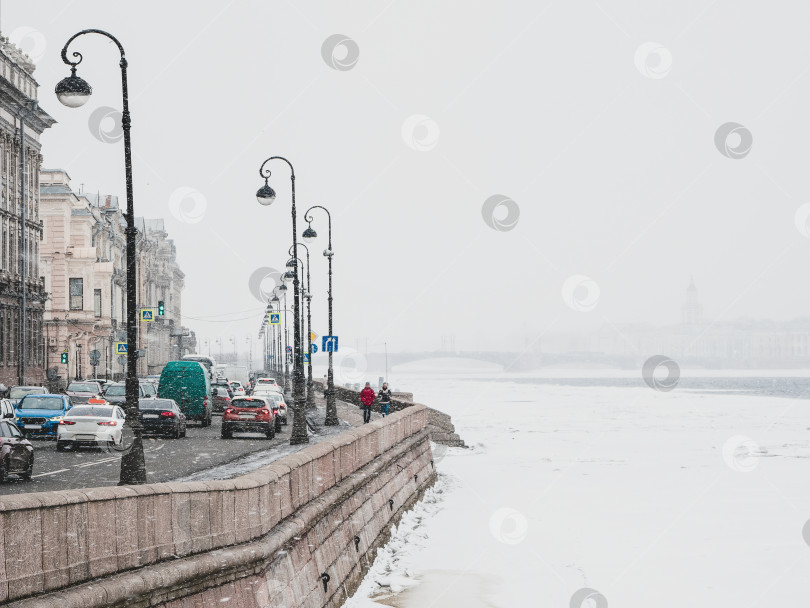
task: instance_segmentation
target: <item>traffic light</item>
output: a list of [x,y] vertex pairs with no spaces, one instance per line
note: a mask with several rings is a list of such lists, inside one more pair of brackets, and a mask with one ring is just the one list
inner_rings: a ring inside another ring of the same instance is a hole
[[165,307],[164,300],[163,302],[162,300],[158,302],[158,315],[162,317],[165,313]]
[[68,352],[63,352],[61,355],[61,363],[64,364],[68,364]]

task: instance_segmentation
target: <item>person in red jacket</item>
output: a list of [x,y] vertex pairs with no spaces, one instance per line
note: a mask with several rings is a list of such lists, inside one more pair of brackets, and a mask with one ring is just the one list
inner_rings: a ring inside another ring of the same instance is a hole
[[363,413],[364,423],[370,422],[371,414],[371,407],[376,396],[374,390],[370,387],[370,382],[366,382],[364,387],[360,393],[360,397],[363,408]]

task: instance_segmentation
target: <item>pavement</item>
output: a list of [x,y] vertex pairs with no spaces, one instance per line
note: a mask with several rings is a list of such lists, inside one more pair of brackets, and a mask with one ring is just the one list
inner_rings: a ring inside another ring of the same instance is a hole
[[[289,423],[271,440],[258,433],[235,433],[233,439],[221,439],[221,417],[215,416],[211,427],[187,426],[187,437],[178,439],[144,438],[144,455],[149,483],[180,481],[223,479],[246,473],[281,457],[341,432],[362,424],[362,411],[356,406],[338,401],[339,426],[324,427],[325,402],[322,396],[315,396],[314,405],[307,413],[310,444],[289,446],[293,412]],[[0,486],[0,495],[16,494],[118,485],[121,454],[108,449],[82,448],[77,451],[57,452],[53,440],[37,439],[31,441],[35,449],[34,475],[31,482],[12,480]],[[372,419],[378,418],[380,414],[373,414]]]

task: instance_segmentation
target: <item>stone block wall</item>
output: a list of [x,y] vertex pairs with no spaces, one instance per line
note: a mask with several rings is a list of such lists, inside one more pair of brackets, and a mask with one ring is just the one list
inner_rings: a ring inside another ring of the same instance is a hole
[[[283,458],[242,477],[222,481],[154,484],[8,496],[0,499],[0,601],[13,606],[53,606],[91,608],[98,606],[197,606],[228,593],[255,598],[234,606],[326,606],[360,576],[359,558],[379,542],[386,527],[435,477],[426,429],[428,408],[418,406],[341,434]],[[326,594],[319,576],[324,572],[331,576]],[[297,603],[277,603],[280,596],[296,598]],[[354,536],[360,536],[361,544],[355,549]]]

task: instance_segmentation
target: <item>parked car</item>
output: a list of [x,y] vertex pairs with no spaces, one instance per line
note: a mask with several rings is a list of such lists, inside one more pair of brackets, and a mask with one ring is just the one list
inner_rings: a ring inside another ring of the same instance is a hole
[[102,388],[98,383],[89,381],[74,381],[69,384],[67,388],[66,393],[70,399],[71,403],[75,405],[80,404],[86,404],[90,398],[96,399],[100,397],[102,393]]
[[9,397],[16,408],[19,402],[25,395],[32,394],[48,394],[49,392],[47,388],[43,386],[12,386],[9,391]]
[[10,474],[16,475],[27,481],[31,481],[34,465],[34,449],[32,445],[23,435],[19,428],[11,420],[0,420],[0,482],[5,482]]
[[183,360],[181,361],[170,361],[163,368],[158,389],[158,398],[174,400],[188,420],[198,420],[204,427],[210,425],[213,407],[211,388],[207,371],[203,364],[197,361]]
[[225,409],[231,405],[231,398],[223,387],[216,387],[212,387],[213,408],[213,412],[218,414],[224,412]]
[[172,399],[148,398],[139,400],[139,416],[143,426],[143,433],[148,434],[157,434],[175,438],[186,437],[186,417]]
[[58,426],[56,447],[57,451],[63,451],[68,447],[76,448],[80,444],[97,446],[106,445],[113,447],[121,447],[123,443],[123,430],[125,419],[125,414],[121,407],[114,405],[77,405],[66,414],[59,422]]
[[69,399],[66,395],[48,394],[28,394],[22,398],[16,408],[16,424],[26,437],[37,436],[56,437],[59,422],[72,406]]
[[0,399],[0,419],[14,419],[16,415],[14,405],[10,399]]
[[224,439],[232,438],[234,432],[263,432],[270,439],[275,438],[275,420],[272,408],[264,398],[256,397],[238,397],[233,400],[230,407],[226,408],[223,414],[221,436]]
[[245,389],[240,382],[236,381],[232,381],[229,383],[234,397],[238,397],[246,395]]
[[[109,404],[124,406],[126,402],[126,388],[124,382],[116,382],[108,385],[103,393],[103,397],[107,402]],[[147,397],[146,393],[141,383],[139,383],[139,390],[138,399]]]

